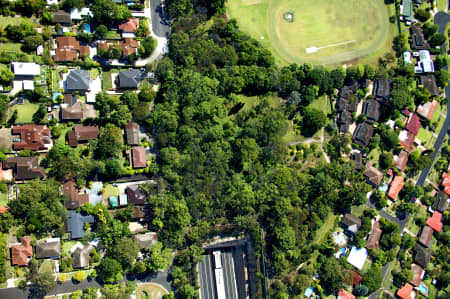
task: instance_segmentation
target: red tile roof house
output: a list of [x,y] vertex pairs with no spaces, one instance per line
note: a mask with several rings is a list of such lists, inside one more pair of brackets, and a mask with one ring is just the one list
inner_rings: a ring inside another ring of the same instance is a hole
[[78,56],[78,52],[81,50],[79,42],[75,37],[71,36],[60,36],[56,37],[57,48],[55,52],[54,62],[71,62],[75,60]]
[[369,236],[366,244],[366,248],[369,249],[375,250],[378,247],[380,238],[382,233],[382,231],[379,227],[379,223],[377,220],[374,225],[372,230]]
[[402,299],[411,299],[411,295],[413,291],[413,287],[411,284],[407,283],[397,291],[397,296]]
[[396,155],[394,156],[394,160],[393,165],[398,169],[401,171],[404,171],[406,167],[408,159],[408,153],[404,150],[402,150],[398,156]]
[[132,148],[132,156],[133,168],[143,168],[147,167],[146,158],[145,148],[143,147],[137,146]]
[[411,152],[415,149],[414,143],[415,141],[415,135],[414,135],[408,131],[404,130],[400,132],[399,137],[399,143],[406,151]]
[[441,221],[442,219],[442,214],[439,212],[435,211],[432,216],[433,217],[428,218],[427,222],[426,224],[431,227],[431,228],[437,232],[440,232],[442,228],[443,225]]
[[419,286],[422,281],[424,274],[424,270],[421,266],[414,263],[411,266],[411,270],[413,273],[413,278],[410,283],[417,287]]
[[119,29],[123,31],[121,32],[135,33],[139,24],[139,19],[137,18],[130,18],[132,19],[128,19],[125,23],[119,25]]
[[139,46],[139,41],[135,40],[131,38],[125,38],[124,42],[120,44],[120,45],[122,49],[122,55],[123,57],[127,57],[133,54],[137,54]]
[[6,170],[12,168],[16,181],[20,181],[37,178],[38,177],[42,179],[46,179],[46,174],[44,168],[39,166],[39,156],[34,156],[32,157],[15,157],[7,158],[3,164],[3,166]]
[[79,194],[75,183],[73,180],[69,180],[63,184],[62,187],[62,193],[68,197],[69,199],[64,204],[67,209],[76,209],[81,206],[89,202],[89,195],[87,194]]
[[450,175],[447,173],[443,173],[442,179],[441,182],[441,186],[443,187],[443,191],[448,195],[450,195]]
[[68,139],[68,142],[70,146],[75,147],[81,142],[86,142],[89,140],[93,139],[97,139],[99,134],[99,130],[97,126],[91,126],[75,125],[72,131],[69,131],[67,135]]
[[406,126],[406,130],[413,134],[416,137],[421,126],[420,120],[418,116],[415,114],[411,114],[411,115],[408,119],[407,125]]
[[52,146],[52,141],[50,131],[48,127],[40,125],[28,124],[30,125],[14,126],[12,129],[12,135],[20,135],[20,141],[13,141],[13,149],[16,151],[24,150],[41,151],[48,151]]
[[388,193],[388,197],[395,201],[397,199],[398,195],[404,186],[404,177],[400,176],[397,175],[392,182]]
[[33,254],[31,243],[31,239],[32,240],[30,236],[26,236],[21,238],[21,244],[14,245],[11,247],[12,265],[25,266],[28,264],[29,258],[31,258]]
[[355,299],[355,296],[354,296],[350,293],[343,289],[340,289],[337,296],[335,297],[338,299]]

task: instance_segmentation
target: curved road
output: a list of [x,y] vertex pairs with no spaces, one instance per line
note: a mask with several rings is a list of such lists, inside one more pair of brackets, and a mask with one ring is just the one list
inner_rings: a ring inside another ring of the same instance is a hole
[[170,30],[169,22],[168,20],[166,11],[162,7],[162,0],[150,0],[151,16],[152,31],[159,37],[162,37],[167,38],[169,34]]
[[[441,130],[439,133],[435,143],[433,147],[434,151],[433,158],[433,162],[431,166],[427,168],[425,168],[419,176],[418,180],[416,185],[423,187],[430,170],[439,152],[448,130],[450,126],[450,100],[447,103],[447,115],[445,121]],[[446,25],[450,22],[450,14],[443,12],[438,12],[434,18],[434,23],[439,26],[439,33],[444,33]],[[445,88],[445,94],[447,99],[450,99],[450,84]],[[445,43],[442,47],[445,53],[446,49]],[[448,66],[444,67],[448,70]]]

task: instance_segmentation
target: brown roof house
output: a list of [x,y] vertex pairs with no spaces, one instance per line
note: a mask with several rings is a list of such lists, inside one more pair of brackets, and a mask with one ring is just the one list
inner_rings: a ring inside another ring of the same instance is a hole
[[410,27],[412,41],[411,46],[412,49],[417,50],[425,50],[430,48],[428,44],[425,40],[425,38],[421,28],[420,29],[420,25],[414,25]]
[[124,33],[135,33],[139,24],[139,19],[137,18],[130,18],[125,22],[119,25],[119,29]]
[[138,145],[139,143],[139,126],[138,124],[134,122],[131,122],[127,124],[125,128],[126,138],[126,144],[129,145]]
[[137,54],[138,49],[139,47],[139,43],[138,41],[131,38],[125,38],[123,42],[120,45],[122,49],[122,55],[123,57],[127,57],[133,54]]
[[382,233],[382,231],[379,227],[379,223],[377,220],[374,225],[370,234],[369,235],[366,245],[366,248],[374,250],[378,247],[380,238]]
[[430,92],[431,96],[437,96],[439,93],[439,89],[436,82],[435,76],[432,74],[428,74],[420,76],[421,84],[422,84],[424,88],[428,89]]
[[374,129],[369,123],[366,122],[359,124],[354,133],[353,138],[354,142],[358,144],[362,147],[366,147],[369,144],[374,132]]
[[37,241],[36,248],[36,258],[41,259],[41,258],[48,259],[58,259],[61,254],[61,248],[60,239],[58,238],[47,238],[49,239]]
[[400,192],[404,186],[404,177],[397,175],[392,182],[388,193],[388,197],[393,200],[395,201],[397,198]]
[[404,150],[402,150],[398,156],[396,155],[394,156],[394,160],[393,165],[401,171],[404,171],[406,167],[408,159],[408,153]]
[[46,174],[44,168],[39,166],[39,156],[34,156],[32,157],[17,157],[7,158],[3,166],[6,169],[13,169],[14,176],[16,180],[25,180],[34,179],[38,177],[42,179],[46,178]]
[[424,247],[428,248],[430,244],[432,238],[433,232],[434,232],[432,228],[427,225],[425,225],[422,229],[421,233],[419,237],[419,243],[423,245]]
[[49,128],[46,126],[41,125],[27,124],[28,125],[16,126],[12,127],[12,135],[20,135],[20,137],[13,137],[13,149],[17,151],[23,150],[42,151],[48,151],[53,145]]
[[417,114],[429,120],[431,120],[435,111],[438,107],[439,106],[439,102],[437,100],[433,100],[430,102],[428,102],[422,105],[419,105],[417,109]]
[[55,50],[55,54],[54,61],[57,62],[70,62],[74,61],[78,57],[78,53],[80,50],[80,46],[79,42],[75,37],[71,36],[58,36],[57,38],[56,36],[57,49]]
[[367,177],[369,183],[375,186],[379,186],[381,184],[383,177],[383,173],[377,169],[373,166],[372,162],[368,161],[365,166],[365,171],[364,169],[363,175]]
[[418,287],[422,281],[424,274],[424,269],[420,266],[414,263],[411,266],[411,270],[413,274],[413,279],[409,282],[415,286]]
[[63,184],[62,187],[62,193],[69,198],[64,204],[67,209],[76,209],[85,204],[89,202],[89,195],[87,194],[79,194],[75,183],[73,180],[69,180]]
[[341,222],[346,230],[347,231],[352,233],[356,233],[358,231],[362,224],[361,219],[351,214],[348,213],[343,217]]
[[146,157],[145,148],[140,146],[136,146],[131,149],[132,155],[132,160],[133,168],[143,168],[147,167],[147,162]]
[[74,125],[73,130],[68,132],[67,137],[68,135],[68,142],[70,146],[75,147],[80,143],[85,142],[92,139],[97,139],[99,134],[99,130],[97,126],[92,126]]
[[131,185],[126,188],[126,192],[128,197],[128,204],[135,204],[133,205],[140,204],[145,204],[147,199],[147,197],[145,193],[139,186],[140,185]]
[[29,258],[31,258],[33,254],[31,243],[31,239],[32,240],[30,236],[26,236],[21,238],[21,243],[19,244],[14,245],[11,247],[12,265],[25,266],[28,264]]
[[84,118],[83,117],[83,113],[80,101],[79,102],[76,95],[68,94],[64,94],[64,102],[61,106],[60,113],[61,120],[68,121],[79,121]]
[[399,143],[406,151],[410,152],[414,151],[415,147],[414,145],[415,139],[415,135],[408,131],[404,130],[402,130],[399,134]]

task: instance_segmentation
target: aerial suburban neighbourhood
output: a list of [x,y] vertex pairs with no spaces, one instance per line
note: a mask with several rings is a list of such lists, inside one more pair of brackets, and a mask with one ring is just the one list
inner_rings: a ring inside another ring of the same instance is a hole
[[0,299],[48,298],[53,299],[248,299],[259,298],[392,299],[450,299],[450,163],[449,2],[442,0],[0,0]]

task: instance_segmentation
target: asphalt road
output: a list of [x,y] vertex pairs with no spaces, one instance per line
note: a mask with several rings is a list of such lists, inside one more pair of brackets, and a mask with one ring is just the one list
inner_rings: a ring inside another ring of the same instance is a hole
[[222,252],[224,281],[226,298],[233,299],[238,299],[236,291],[237,289],[235,275],[234,261],[233,259],[232,252]]
[[[437,157],[450,125],[450,100],[447,104],[447,115],[443,127],[439,133],[435,143],[433,147],[434,148],[433,161],[432,166]],[[434,23],[439,26],[439,33],[444,33],[446,25],[450,22],[450,14],[443,12],[438,12],[434,18]],[[420,174],[416,185],[423,186],[430,171],[431,167],[427,167]],[[448,100],[450,97],[450,84],[445,89],[445,95]],[[443,47],[445,53],[446,51],[445,43]],[[449,66],[446,66],[447,71]]]
[[200,280],[200,299],[215,299],[215,283],[213,279],[214,276],[213,271],[212,258],[209,254],[205,256],[204,260],[199,263],[199,269],[198,269]]
[[161,4],[162,0],[150,0],[151,16],[152,29],[155,34],[160,37],[168,37],[170,31],[170,27],[167,22],[169,20],[163,21],[163,17],[167,17],[167,13],[161,9]]

